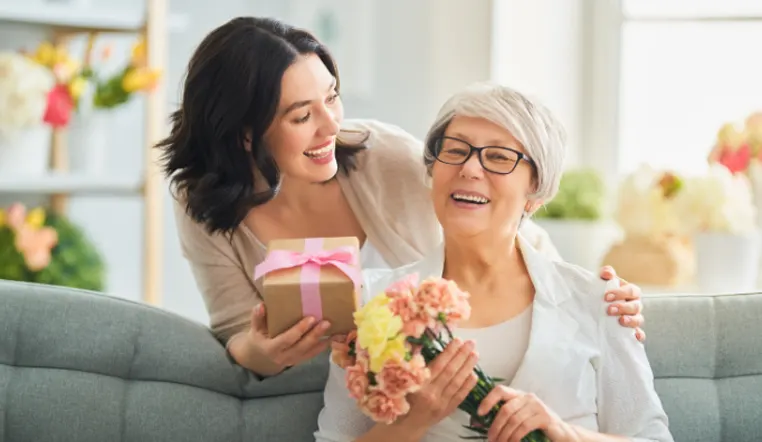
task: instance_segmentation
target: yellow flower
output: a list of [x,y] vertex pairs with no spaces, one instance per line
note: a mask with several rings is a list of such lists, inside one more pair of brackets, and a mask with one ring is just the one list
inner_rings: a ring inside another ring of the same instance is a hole
[[0,228],[4,227],[5,226],[7,222],[6,219],[6,215],[4,210],[0,209]]
[[145,40],[141,39],[133,46],[131,56],[131,62],[132,66],[139,67],[145,67],[147,64],[147,50]]
[[135,92],[141,90],[149,90],[156,86],[157,83],[160,76],[160,72],[154,70],[144,69],[130,69],[125,75],[122,81],[122,86],[125,91],[129,93]]
[[50,67],[55,63],[57,55],[57,50],[51,43],[47,42],[42,42],[37,48],[34,54],[32,54],[31,58],[38,63]]
[[370,370],[376,373],[380,372],[386,362],[390,360],[403,361],[407,353],[407,350],[405,344],[405,335],[399,332],[396,337],[388,340],[381,353],[377,355],[374,355],[369,352],[369,366]]
[[66,59],[68,60],[59,61],[53,66],[53,70],[54,74],[59,82],[63,83],[67,83],[72,79],[79,69],[79,65],[76,61],[71,59]]
[[385,305],[379,305],[375,308],[364,311],[364,316],[357,330],[359,346],[367,351],[373,367],[381,367],[390,357],[404,357],[404,335],[400,334],[403,325],[400,317],[393,314],[389,308]]
[[87,84],[87,80],[83,77],[77,76],[69,83],[68,87],[69,93],[73,100],[77,101],[83,92]]
[[39,207],[30,211],[27,215],[26,219],[26,223],[31,226],[35,230],[40,228],[44,225],[45,219],[45,213],[43,208]]
[[380,294],[372,299],[360,309],[353,314],[355,325],[359,328],[361,324],[364,320],[368,313],[373,311],[381,307],[388,305],[390,301],[388,297],[384,294]]

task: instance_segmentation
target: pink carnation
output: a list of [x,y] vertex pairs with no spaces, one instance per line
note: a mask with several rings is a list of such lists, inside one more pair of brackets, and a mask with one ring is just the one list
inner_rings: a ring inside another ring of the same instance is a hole
[[419,277],[417,273],[409,275],[400,280],[395,282],[387,288],[386,292],[387,296],[394,297],[396,295],[411,296],[416,289],[419,282]]
[[355,364],[356,360],[355,356],[351,354],[354,350],[354,342],[357,338],[357,334],[356,330],[351,331],[343,342],[332,342],[331,345],[332,349],[331,356],[331,360],[337,365],[343,369]]
[[376,376],[376,380],[378,384],[378,388],[390,397],[398,397],[418,391],[429,378],[430,374],[424,359],[420,354],[415,354],[410,361],[397,362],[385,365],[381,371]]
[[426,328],[433,328],[437,325],[435,319],[425,311],[421,309],[415,298],[411,295],[392,295],[389,307],[392,313],[398,316],[402,319],[403,325],[402,331],[405,335],[418,338],[423,334]]
[[447,281],[441,288],[441,303],[447,306],[445,313],[446,322],[449,327],[454,324],[469,317],[471,312],[470,304],[468,300],[470,296],[467,292],[460,290],[455,282],[451,281]]
[[350,366],[346,369],[346,378],[347,388],[351,397],[359,401],[363,400],[369,387],[369,380],[367,374],[367,369],[360,363]]
[[378,388],[372,390],[361,404],[361,411],[376,422],[391,424],[399,417],[409,412],[410,406],[404,396],[396,397],[390,397]]

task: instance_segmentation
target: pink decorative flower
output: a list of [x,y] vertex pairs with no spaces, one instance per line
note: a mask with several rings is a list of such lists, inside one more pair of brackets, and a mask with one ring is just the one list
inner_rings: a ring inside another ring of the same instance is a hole
[[382,391],[376,388],[371,390],[362,403],[361,408],[364,413],[375,421],[387,424],[391,424],[400,416],[408,413],[410,406],[405,397],[389,397]]
[[397,362],[385,365],[381,371],[376,377],[376,381],[380,390],[390,397],[403,397],[407,394],[417,392],[429,378],[430,374],[424,359],[420,354],[416,354],[408,361]]
[[343,342],[332,342],[331,344],[332,348],[331,359],[335,364],[342,368],[346,368],[355,364],[356,358],[354,354],[354,342],[357,338],[357,334],[356,330],[352,330]]
[[25,206],[19,203],[14,203],[7,208],[6,219],[7,224],[14,230],[18,230],[24,225],[26,216],[26,210]]
[[406,335],[415,338],[419,338],[427,328],[435,328],[437,324],[434,317],[430,315],[417,304],[414,294],[410,293],[396,292],[398,293],[391,293],[386,295],[390,297],[389,307],[392,313],[400,317],[403,323],[403,327],[402,332]]
[[440,288],[441,292],[441,304],[447,306],[444,312],[445,316],[445,322],[449,327],[460,321],[470,317],[471,310],[469,300],[470,295],[466,292],[459,289],[453,281],[445,281]]
[[18,251],[22,253],[25,262],[30,271],[36,272],[45,268],[49,265],[52,258],[51,251],[58,241],[58,236],[56,231],[49,227],[44,227],[38,230],[35,230],[25,225],[16,231],[15,246]]
[[359,363],[346,368],[346,378],[347,388],[351,397],[359,401],[363,400],[369,387],[368,370]]

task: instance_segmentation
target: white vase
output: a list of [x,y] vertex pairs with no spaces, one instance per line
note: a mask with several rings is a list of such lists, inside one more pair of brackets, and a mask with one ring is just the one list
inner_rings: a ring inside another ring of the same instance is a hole
[[744,235],[739,235],[717,232],[703,232],[695,235],[694,242],[696,254],[696,280],[699,290],[710,293],[739,293],[758,290],[757,279],[760,266],[761,238],[759,232],[754,232]]
[[617,241],[620,233],[616,226],[611,223],[603,221],[570,220],[558,219],[546,219],[542,218],[533,220],[547,232],[553,244],[556,248],[564,261],[580,266],[591,271],[597,272],[606,253],[613,243]]
[[51,147],[52,141],[52,128],[45,124],[22,130],[6,136],[0,135],[0,175],[5,177],[12,176],[26,177],[31,176],[43,176],[49,171]]
[[109,143],[109,134],[114,132],[114,112],[107,110],[97,110],[82,114],[78,114],[73,118],[69,128],[68,156],[69,162],[69,170],[73,173],[89,175],[101,175],[106,172],[107,164],[107,154]]

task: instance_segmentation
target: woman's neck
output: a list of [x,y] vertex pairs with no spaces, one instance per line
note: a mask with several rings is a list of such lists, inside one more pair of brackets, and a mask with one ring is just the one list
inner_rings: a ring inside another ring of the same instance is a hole
[[524,264],[517,243],[516,233],[514,232],[501,237],[479,238],[445,237],[445,256],[444,277],[455,281],[464,288],[491,287],[500,286],[503,281],[510,280],[516,272],[509,269],[523,271]]
[[336,197],[340,196],[340,190],[338,183],[335,179],[321,183],[314,183],[306,181],[286,178],[284,177],[279,191],[273,200],[268,203],[272,208],[277,208],[278,212],[284,212],[296,215],[321,213],[332,207],[331,201],[335,201]]

